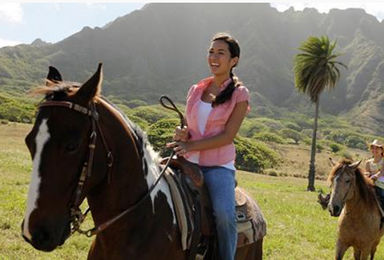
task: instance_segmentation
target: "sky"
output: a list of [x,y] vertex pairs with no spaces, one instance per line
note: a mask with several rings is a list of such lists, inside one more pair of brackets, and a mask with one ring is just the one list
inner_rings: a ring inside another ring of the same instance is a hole
[[[145,5],[145,2],[122,2],[106,3],[96,2],[99,0],[89,0],[93,2],[81,2],[81,0],[65,2],[64,0],[60,3],[50,2],[22,2],[0,2],[0,48],[4,46],[12,46],[22,43],[31,44],[35,39],[39,38],[46,42],[55,43],[64,39],[81,30],[83,27],[88,26],[92,28],[101,27],[110,22],[135,10],[140,9]],[[327,1],[312,3],[307,3],[295,0],[287,1],[282,0],[281,2],[271,2],[271,5],[282,12],[293,6],[296,11],[301,11],[306,7],[313,7],[322,13],[326,13],[333,8],[343,9],[352,8],[362,8],[368,13],[374,16],[381,22],[384,18],[384,4],[379,1],[369,2],[365,2],[361,0],[348,2],[344,0],[338,0],[342,2]]]

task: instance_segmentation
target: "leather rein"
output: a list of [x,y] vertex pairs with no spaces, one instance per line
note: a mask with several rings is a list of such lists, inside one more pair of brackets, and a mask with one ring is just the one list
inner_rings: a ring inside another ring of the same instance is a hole
[[80,227],[90,210],[89,207],[83,214],[80,208],[82,201],[80,201],[81,196],[86,179],[91,177],[92,172],[92,168],[96,146],[97,138],[97,130],[100,134],[100,136],[107,153],[107,164],[108,168],[107,171],[108,181],[110,184],[111,176],[111,171],[113,164],[113,155],[107,144],[99,124],[99,116],[96,110],[95,102],[91,103],[88,108],[82,106],[72,102],[66,101],[49,101],[44,101],[37,107],[40,109],[44,107],[64,107],[87,116],[91,117],[92,125],[92,130],[89,138],[88,151],[88,159],[84,162],[79,180],[73,197],[74,197],[73,201],[69,204],[70,212],[71,234],[76,232],[90,237],[98,234],[127,214],[131,212],[141,205],[143,201],[149,197],[151,193],[157,185],[164,174],[170,163],[172,157],[171,155],[159,175],[155,181],[145,194],[134,204],[116,216],[103,223],[88,230],[82,230]]

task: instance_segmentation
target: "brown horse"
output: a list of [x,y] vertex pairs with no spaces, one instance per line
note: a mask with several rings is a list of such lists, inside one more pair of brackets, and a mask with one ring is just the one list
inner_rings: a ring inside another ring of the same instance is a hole
[[332,190],[328,208],[332,216],[340,216],[339,220],[338,235],[336,246],[336,255],[334,259],[341,260],[349,247],[353,247],[354,251],[354,258],[357,260],[366,260],[370,254],[370,259],[373,260],[376,250],[384,231],[382,227],[381,216],[376,199],[372,181],[366,177],[358,167],[360,162],[353,163],[348,160],[343,160],[332,169],[328,178],[332,185]]
[[[59,72],[52,66],[47,77],[47,86],[37,91],[47,96],[40,106],[33,128],[26,138],[26,143],[33,159],[33,169],[26,211],[22,226],[22,236],[38,250],[51,251],[65,242],[72,230],[81,232],[79,226],[83,216],[79,210],[79,206],[83,200],[87,198],[96,228],[84,233],[89,236],[96,235],[88,255],[88,259],[187,259],[189,250],[183,251],[180,240],[181,235],[177,224],[175,210],[168,184],[160,174],[159,157],[153,150],[142,131],[111,104],[99,96],[102,80],[102,68],[100,64],[96,73],[84,84],[63,81]],[[242,247],[238,250],[236,259],[262,259],[262,238],[255,243]]]

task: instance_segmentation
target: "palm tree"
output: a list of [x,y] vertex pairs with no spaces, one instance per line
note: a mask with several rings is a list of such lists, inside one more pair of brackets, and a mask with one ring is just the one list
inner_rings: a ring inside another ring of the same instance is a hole
[[316,140],[318,119],[320,94],[326,89],[332,90],[336,85],[340,77],[340,73],[338,65],[340,65],[348,69],[346,65],[336,60],[336,58],[341,54],[334,54],[333,52],[337,42],[330,43],[328,36],[321,36],[320,38],[311,36],[307,40],[303,42],[299,48],[302,53],[297,54],[294,59],[295,87],[301,92],[307,94],[315,105],[315,116],[312,140],[311,154],[307,190],[310,191],[315,191],[314,183],[315,181],[315,167],[316,145]]

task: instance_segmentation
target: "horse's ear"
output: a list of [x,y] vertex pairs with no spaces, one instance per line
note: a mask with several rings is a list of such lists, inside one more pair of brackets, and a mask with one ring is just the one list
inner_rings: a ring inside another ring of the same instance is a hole
[[329,160],[331,164],[333,167],[337,165],[336,164],[330,156]]
[[47,79],[53,81],[62,81],[62,77],[60,73],[55,67],[51,66],[49,66],[49,72],[47,76]]
[[349,165],[349,167],[354,168],[356,169],[362,161],[362,160],[355,162]]
[[100,63],[97,70],[93,76],[86,82],[81,86],[76,95],[87,102],[90,102],[101,90],[101,86],[103,77],[102,70],[102,63]]

